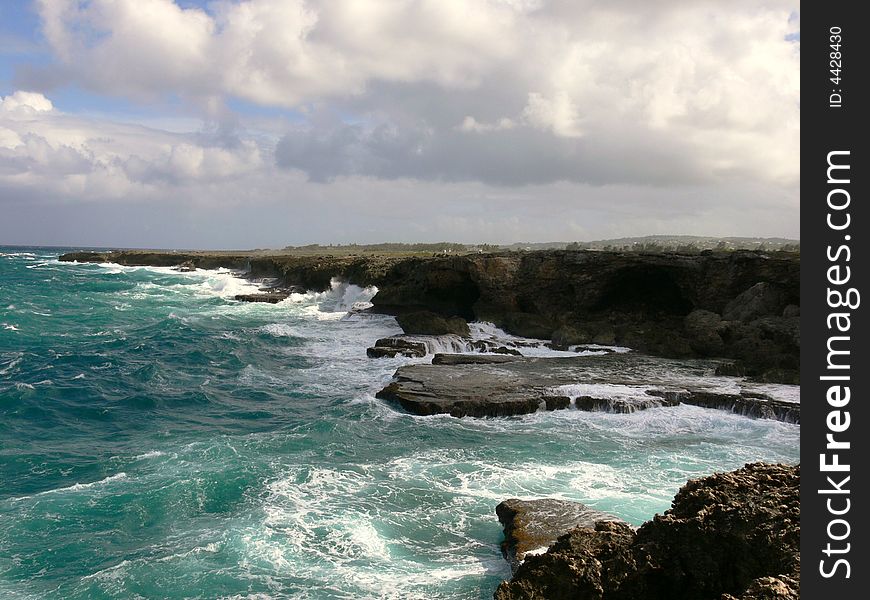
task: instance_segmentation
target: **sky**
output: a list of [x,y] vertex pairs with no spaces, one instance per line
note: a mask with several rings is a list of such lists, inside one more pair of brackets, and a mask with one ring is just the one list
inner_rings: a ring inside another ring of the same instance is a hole
[[799,238],[799,3],[795,0],[466,0],[0,0],[0,244],[183,248],[276,248],[313,243],[578,241],[657,234]]

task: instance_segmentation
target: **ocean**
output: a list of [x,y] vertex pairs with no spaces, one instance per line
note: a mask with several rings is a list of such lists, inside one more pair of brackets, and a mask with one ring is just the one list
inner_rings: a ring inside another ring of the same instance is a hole
[[[402,332],[392,317],[349,312],[376,292],[335,281],[327,292],[296,294],[276,305],[235,302],[232,296],[259,288],[227,271],[176,272],[171,269],[57,262],[61,249],[0,247],[0,599],[194,598],[209,599],[489,598],[511,570],[499,551],[503,532],[493,509],[506,498],[555,497],[580,501],[637,525],[668,508],[675,493],[687,479],[761,460],[798,463],[800,427],[685,405],[619,415],[568,410],[492,419],[413,416],[374,397],[400,365],[429,359],[368,359],[365,350],[378,338]],[[476,324],[476,335],[504,335],[490,325]]]

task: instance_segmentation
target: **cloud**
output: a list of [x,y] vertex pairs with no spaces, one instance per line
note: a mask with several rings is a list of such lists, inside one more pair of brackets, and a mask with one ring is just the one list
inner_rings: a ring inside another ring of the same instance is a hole
[[193,182],[220,183],[257,170],[263,163],[262,148],[252,139],[227,139],[221,136],[194,132],[182,134],[131,124],[77,116],[57,111],[46,97],[38,93],[18,91],[0,100],[0,184],[9,189],[35,189],[45,194],[84,202],[110,199],[123,200],[162,191],[171,194],[180,186]]
[[[278,152],[279,164],[305,171],[316,181],[349,174],[522,184],[548,179],[616,184],[649,176],[649,184],[736,181],[746,177],[794,185],[798,180],[799,106],[799,45],[789,40],[800,26],[790,1],[681,2],[501,1],[446,3],[429,0],[336,0],[325,2],[294,0],[218,1],[207,10],[181,7],[170,0],[40,0],[45,35],[59,61],[51,78],[76,81],[97,91],[143,99],[175,94],[219,112],[222,99],[239,98],[258,104],[297,110],[308,116],[331,111],[345,115],[344,126],[309,120],[304,128],[287,131]],[[520,166],[519,157],[538,156],[546,139],[553,149],[543,155],[554,164]],[[503,149],[505,143],[521,145],[519,150]],[[480,173],[470,173],[469,164],[480,166]],[[494,165],[505,160],[502,173]]]
[[484,132],[505,130],[514,128],[517,124],[510,118],[504,117],[493,123],[484,123],[478,122],[473,116],[466,116],[457,128],[458,130],[466,132]]
[[[178,0],[36,0],[48,51],[36,64],[20,63],[14,76],[19,89],[0,99],[0,202],[7,207],[0,232],[8,238],[55,221],[55,243],[76,241],[65,233],[66,223],[95,223],[89,243],[109,242],[124,232],[137,244],[253,245],[382,239],[489,241],[576,239],[670,232],[797,236],[799,227],[799,17],[792,1],[489,0],[449,3],[428,0],[217,0],[199,8]],[[99,101],[100,114],[70,112],[69,99],[82,89]],[[123,98],[124,111],[113,112],[113,98]],[[144,117],[132,118],[137,106],[147,106]],[[201,232],[185,243],[185,230]]]
[[14,112],[25,113],[30,113],[49,112],[53,110],[53,105],[50,100],[40,93],[24,91],[19,90],[5,97],[0,96],[0,112],[10,113]]
[[373,0],[311,3],[300,0],[256,0],[215,3],[213,13],[197,8],[183,9],[170,0],[38,0],[45,35],[66,70],[95,89],[144,96],[172,89],[195,95],[229,94],[258,103],[291,107],[328,97],[362,93],[370,80],[401,81],[433,81],[450,86],[471,86],[489,62],[512,55],[514,43],[503,35],[518,14],[510,5],[497,2],[443,3],[434,0],[391,2]]

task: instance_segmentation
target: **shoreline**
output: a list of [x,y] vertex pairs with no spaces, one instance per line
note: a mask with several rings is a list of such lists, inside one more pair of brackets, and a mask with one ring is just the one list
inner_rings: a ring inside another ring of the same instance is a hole
[[[448,358],[455,355],[436,355],[432,365],[420,364],[408,367],[400,367],[396,374],[400,382],[402,377],[400,374],[403,370],[426,368],[434,370],[441,368],[446,375],[443,379],[448,380],[455,379],[456,369],[470,366],[473,369],[490,369],[494,363],[501,368],[509,364],[528,363],[528,361],[542,361],[545,363],[554,359],[552,358],[547,358],[531,359],[512,356],[502,356],[488,352],[484,352],[479,355],[480,359],[475,358],[474,355],[461,355],[458,360],[454,359],[446,360],[444,358],[438,359],[439,356],[447,356]],[[668,395],[667,390],[661,390],[662,394],[650,393],[650,390],[645,390],[645,392],[653,401],[649,406],[639,407],[633,407],[629,410],[620,410],[616,408],[617,405],[612,402],[607,403],[597,402],[599,403],[588,402],[594,398],[587,396],[587,409],[594,410],[605,410],[609,412],[632,412],[646,408],[658,406],[668,406],[661,401],[668,400]],[[496,598],[501,598],[508,599],[530,597],[522,594],[516,596],[513,591],[518,588],[512,584],[515,580],[520,583],[516,584],[521,587],[525,585],[523,582],[524,573],[527,573],[533,566],[529,566],[522,570],[517,571],[514,578],[509,581],[502,584],[496,594]],[[530,565],[534,565],[542,561],[556,560],[551,557],[557,556],[562,551],[558,545],[548,549],[544,547],[535,556],[531,556],[535,553],[529,553]],[[565,403],[560,400],[558,408],[580,408],[580,396],[575,398],[563,397],[569,401],[567,406],[560,406]],[[387,398],[378,393],[378,397],[391,401],[391,403],[400,405],[407,410],[421,414],[431,414],[426,412],[420,412],[410,409],[403,401],[398,401],[394,398]],[[798,403],[794,408],[797,410],[797,417],[792,416],[783,418],[774,414],[773,418],[799,423],[799,413],[800,407]],[[526,402],[529,406],[529,410],[525,410],[520,412],[535,412],[540,409],[540,399],[537,399],[533,402]],[[772,398],[746,397],[738,394],[736,398],[731,394],[731,401],[737,399],[741,399],[745,400],[749,399],[760,400],[764,403],[768,400],[773,400]],[[722,408],[724,407],[714,405],[712,395],[708,400],[707,404],[701,403],[699,405],[711,408]],[[629,360],[633,360],[644,357],[643,355],[631,351],[627,356]],[[669,400],[677,404],[688,399],[686,396],[681,397],[675,396]],[[564,532],[568,537],[580,535],[573,530]],[[488,413],[484,412],[475,416],[509,414],[511,413]],[[408,335],[407,333],[403,335],[393,336],[396,338],[413,338],[414,334]],[[247,269],[246,278],[252,280],[251,269]],[[178,267],[179,265],[152,265],[136,265],[139,266],[167,266]],[[605,360],[613,358],[613,354],[608,354],[601,358]],[[314,266],[315,269],[323,269],[323,262]],[[751,595],[739,596],[748,600],[755,597]],[[427,337],[428,334],[421,334],[417,333],[417,339],[421,337]],[[559,540],[563,547],[566,542],[561,536]],[[336,264],[326,261],[328,267],[334,267]],[[470,356],[472,360],[461,359],[462,356]],[[766,418],[770,418],[772,414],[760,415]],[[550,402],[545,402],[547,409],[550,409]],[[793,579],[793,583],[799,580],[799,572],[797,577]],[[578,357],[578,360],[587,359],[589,357]],[[312,268],[310,264],[306,264],[304,268]],[[696,360],[698,357],[689,357],[689,360]],[[598,526],[593,524],[593,530],[596,531]],[[350,279],[347,283],[358,283]],[[775,597],[791,598],[787,595]],[[684,488],[692,485],[691,480]],[[765,583],[759,584],[752,582],[756,587]],[[450,410],[436,412],[446,412],[452,414]],[[772,573],[768,575],[774,576],[779,573]],[[384,391],[388,389],[394,384],[390,384]],[[660,518],[658,515],[654,519],[654,521]],[[224,265],[218,265],[227,268],[231,268]],[[177,269],[183,272],[186,269]],[[437,335],[432,335],[433,338],[437,338]],[[453,416],[462,416],[460,413]],[[98,262],[111,262],[102,260]],[[571,363],[570,356],[567,360]],[[676,359],[674,364],[681,359]],[[615,357],[618,359],[627,357]],[[378,360],[375,357],[370,360]],[[721,399],[715,401],[721,403]],[[713,475],[710,477],[716,477],[719,475]],[[475,414],[473,413],[462,413],[465,414]],[[523,348],[519,348],[520,353]],[[533,367],[532,371],[537,371]],[[763,576],[768,576],[766,572]],[[727,592],[732,590],[722,590]],[[729,407],[733,410],[734,406]],[[459,387],[464,386],[466,382]],[[593,535],[599,535],[597,532]],[[785,584],[788,585],[788,579]],[[649,596],[651,598],[658,596]],[[283,283],[287,282],[286,278]],[[758,415],[749,415],[752,416],[760,416]],[[588,597],[586,596],[577,596],[580,597]],[[377,342],[380,343],[382,339]],[[394,383],[396,378],[394,376]],[[587,596],[591,598],[594,596]],[[97,262],[96,260],[91,262]],[[584,533],[583,535],[589,535]]]
[[[424,312],[445,319],[489,321],[512,335],[548,340],[556,347],[593,343],[626,346],[656,356],[675,358],[727,358],[736,362],[731,372],[774,383],[799,383],[800,256],[793,254],[748,251],[656,254],[591,251],[543,250],[519,253],[505,252],[456,256],[305,256],[217,253],[167,253],[154,251],[76,252],[61,255],[60,261],[111,262],[129,266],[168,266],[182,269],[223,267],[243,272],[248,279],[274,279],[282,291],[327,289],[334,278],[364,287],[377,286],[372,311],[400,317]],[[420,329],[406,333],[441,334],[430,318]]]

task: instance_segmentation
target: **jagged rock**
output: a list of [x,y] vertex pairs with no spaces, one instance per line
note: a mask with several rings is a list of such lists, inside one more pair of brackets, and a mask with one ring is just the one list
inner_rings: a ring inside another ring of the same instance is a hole
[[495,600],[571,599],[580,600],[663,600],[790,599],[798,597],[800,565],[800,506],[799,495],[800,467],[755,463],[735,471],[688,482],[675,496],[671,509],[640,527],[636,533],[624,524],[600,522],[593,528],[579,527],[560,537],[545,554],[527,557],[510,581],[501,584],[495,594]]
[[[559,537],[546,553],[535,556],[527,556],[525,561],[518,567],[511,581],[502,583],[494,594],[494,600],[605,600],[606,589],[617,588],[623,579],[630,573],[631,555],[631,545],[635,538],[635,532],[625,523],[600,521],[592,527],[581,527]],[[643,600],[640,596],[634,600]]]
[[453,334],[463,336],[469,336],[470,332],[466,321],[460,317],[444,317],[429,311],[417,311],[400,314],[395,318],[406,334],[440,335]]
[[546,549],[560,536],[577,527],[594,527],[596,522],[601,521],[622,522],[619,518],[604,512],[588,507],[582,503],[550,498],[529,500],[514,499],[505,500],[496,506],[496,513],[504,529],[505,538],[501,546],[503,554],[515,568],[523,561],[527,553]]
[[799,600],[800,596],[800,589],[799,580],[785,575],[781,575],[777,577],[761,577],[753,581],[747,589],[737,598],[729,594],[723,594],[721,600]]
[[779,317],[765,317],[746,323],[735,323],[729,333],[731,341],[730,350],[732,355],[740,360],[746,367],[747,375],[758,377],[767,372],[787,374],[781,382],[790,382],[798,376],[800,349],[800,319],[796,317],[787,318]]

